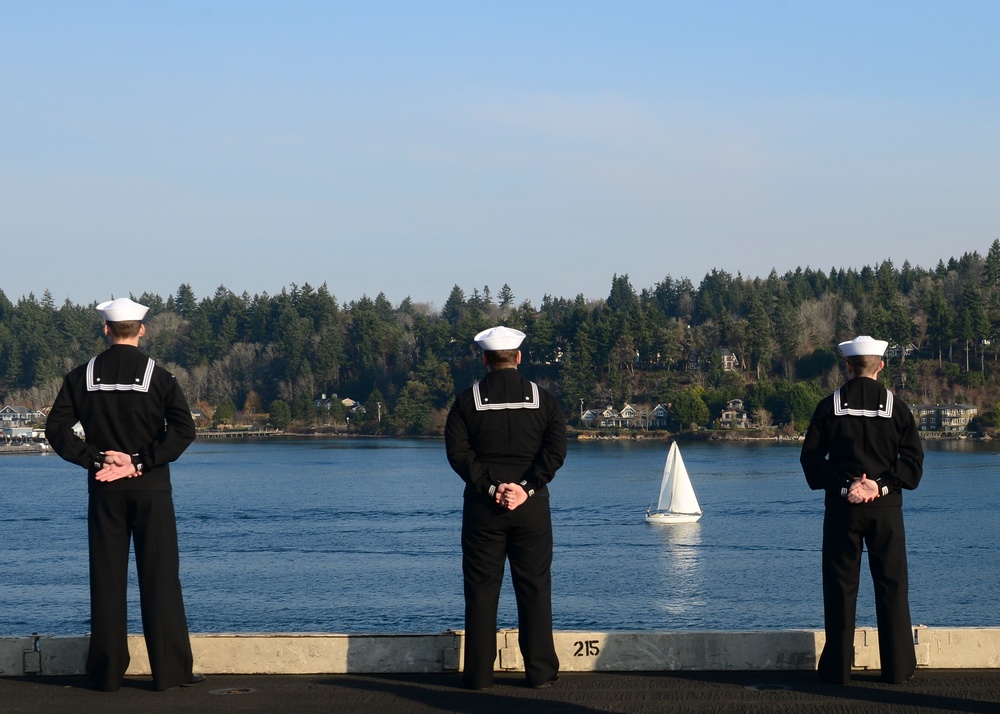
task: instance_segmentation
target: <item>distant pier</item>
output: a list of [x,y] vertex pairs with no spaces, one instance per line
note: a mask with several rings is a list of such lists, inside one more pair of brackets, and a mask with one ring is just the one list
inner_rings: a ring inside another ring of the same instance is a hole
[[45,442],[35,442],[15,444],[11,444],[0,441],[0,454],[39,454],[52,453],[51,447]]
[[251,429],[223,429],[201,430],[197,430],[197,439],[217,439],[264,438],[287,435],[285,431],[277,429],[257,428]]

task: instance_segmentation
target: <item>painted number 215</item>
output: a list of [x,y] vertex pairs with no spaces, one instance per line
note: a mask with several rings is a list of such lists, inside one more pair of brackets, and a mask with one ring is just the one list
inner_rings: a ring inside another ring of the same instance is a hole
[[574,657],[592,656],[596,656],[600,654],[600,649],[598,645],[598,640],[590,640],[586,641],[578,641],[574,643],[575,648]]

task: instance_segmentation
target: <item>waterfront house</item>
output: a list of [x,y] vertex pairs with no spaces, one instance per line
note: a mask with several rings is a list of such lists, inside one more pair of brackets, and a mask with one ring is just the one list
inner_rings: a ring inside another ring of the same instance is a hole
[[635,416],[635,410],[628,405],[621,411],[616,410],[613,406],[609,405],[604,410],[596,410],[590,409],[586,410],[581,418],[581,420],[585,426],[604,428],[626,427],[630,426]]
[[0,411],[0,427],[14,427],[23,426],[40,417],[41,413],[30,410],[26,407],[17,405],[5,405]]
[[22,444],[31,442],[34,437],[35,430],[30,427],[18,426],[7,426],[0,429],[0,439],[7,444]]
[[750,425],[749,415],[744,407],[744,403],[742,399],[731,399],[721,411],[719,419],[719,427],[725,429],[747,429]]
[[909,406],[918,425],[919,431],[924,432],[954,433],[966,431],[969,423],[978,413],[978,407],[970,404],[918,404]]
[[621,427],[628,426],[627,422],[622,417],[621,413],[612,406],[609,405],[601,414],[602,418],[600,426],[605,427]]
[[667,428],[669,425],[669,408],[661,404],[657,404],[652,411],[652,416],[648,425],[652,428]]
[[669,408],[659,403],[651,410],[644,408],[639,408],[627,403],[619,412],[611,405],[602,410],[592,409],[585,410],[581,416],[581,422],[584,427],[597,428],[667,428],[669,420]]
[[601,416],[600,412],[593,409],[588,409],[581,414],[581,421],[584,427],[593,427],[599,424]]

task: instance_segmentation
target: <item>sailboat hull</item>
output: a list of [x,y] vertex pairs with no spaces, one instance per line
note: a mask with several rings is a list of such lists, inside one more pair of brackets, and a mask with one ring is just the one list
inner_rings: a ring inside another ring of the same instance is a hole
[[691,514],[669,513],[657,512],[646,515],[645,519],[645,523],[667,525],[671,524],[690,523],[698,522],[702,514]]

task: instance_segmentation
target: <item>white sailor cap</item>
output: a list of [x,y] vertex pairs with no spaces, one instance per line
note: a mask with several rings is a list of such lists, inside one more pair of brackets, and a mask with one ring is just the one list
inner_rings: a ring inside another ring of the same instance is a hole
[[521,331],[503,326],[497,326],[483,331],[477,334],[474,339],[475,343],[486,351],[511,350],[519,348],[519,347],[526,335]]
[[128,298],[119,298],[99,304],[95,307],[105,320],[109,322],[134,321],[141,321],[144,317],[148,310],[148,307],[137,303]]
[[868,355],[883,357],[889,342],[882,340],[876,340],[866,334],[855,338],[854,340],[842,342],[838,346],[845,357]]

